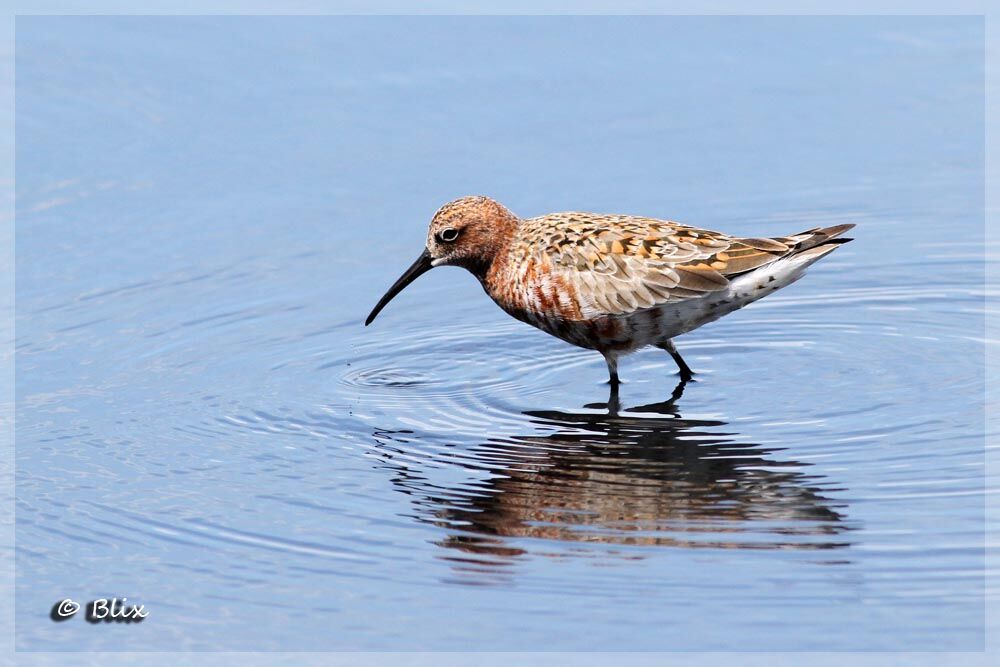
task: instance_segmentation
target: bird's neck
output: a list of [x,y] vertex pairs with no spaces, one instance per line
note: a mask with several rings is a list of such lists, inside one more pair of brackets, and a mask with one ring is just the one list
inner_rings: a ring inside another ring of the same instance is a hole
[[512,245],[516,242],[520,220],[511,213],[510,216],[496,221],[487,246],[474,257],[470,258],[462,265],[467,269],[486,287],[502,272],[510,260],[510,253]]
[[488,295],[505,308],[510,300],[507,287],[511,284],[517,263],[512,255],[513,238],[504,243],[491,258],[489,263],[479,268],[478,272],[473,271]]

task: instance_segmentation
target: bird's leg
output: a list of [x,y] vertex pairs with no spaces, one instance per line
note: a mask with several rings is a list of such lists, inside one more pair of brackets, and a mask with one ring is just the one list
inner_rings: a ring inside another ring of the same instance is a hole
[[621,407],[619,396],[619,383],[612,383],[610,387],[609,395],[607,405],[608,415],[617,417]]
[[620,384],[617,368],[617,356],[609,353],[603,353],[609,372],[609,383],[612,387],[616,387]]
[[671,355],[678,367],[680,372],[680,377],[683,382],[686,382],[692,379],[694,373],[682,358],[671,339],[657,346],[665,350]]

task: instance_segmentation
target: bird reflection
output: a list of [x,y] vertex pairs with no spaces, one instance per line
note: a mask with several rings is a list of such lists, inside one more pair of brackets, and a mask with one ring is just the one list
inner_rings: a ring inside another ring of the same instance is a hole
[[[573,549],[531,544],[528,537],[579,543],[697,548],[790,549],[831,549],[848,545],[839,535],[849,528],[836,503],[820,494],[831,486],[821,478],[801,472],[808,465],[777,456],[779,449],[740,442],[723,421],[682,418],[677,404],[686,386],[682,381],[667,401],[622,410],[616,386],[605,403],[586,405],[580,412],[526,411],[536,432],[521,436],[491,439],[471,447],[462,446],[461,455],[447,458],[450,463],[459,462],[468,474],[461,480],[441,481],[444,476],[404,455],[404,443],[418,439],[414,434],[383,432],[376,433],[380,458],[395,471],[393,482],[417,506],[417,519],[447,529],[439,545],[459,551],[452,559],[468,564],[505,564],[527,552],[565,555]],[[641,557],[641,552],[628,551],[626,556]]]

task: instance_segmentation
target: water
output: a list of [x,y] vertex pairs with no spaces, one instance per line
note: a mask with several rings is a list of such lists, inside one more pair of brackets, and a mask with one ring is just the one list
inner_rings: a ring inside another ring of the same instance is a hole
[[[984,259],[996,261],[998,248],[984,245],[982,21],[972,18],[427,17],[417,18],[21,18],[17,21],[17,644],[20,649],[289,650],[437,649],[554,650],[981,650],[984,640],[984,491],[998,487],[984,472]],[[409,288],[367,329],[360,323],[379,296],[420,251],[427,222],[440,203],[471,192],[490,194],[524,216],[569,209],[655,215],[744,235],[781,235],[820,225],[856,222],[855,240],[816,265],[802,282],[677,341],[698,380],[680,387],[669,355],[652,349],[623,360],[621,393],[610,396],[603,360],[509,319],[458,269],[436,269]],[[54,601],[114,596],[143,603],[152,615],[141,625],[95,628],[78,619],[56,625],[47,618]]]

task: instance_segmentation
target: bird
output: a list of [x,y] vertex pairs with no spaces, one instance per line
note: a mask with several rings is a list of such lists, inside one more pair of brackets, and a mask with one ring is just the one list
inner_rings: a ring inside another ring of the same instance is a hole
[[818,227],[783,237],[739,237],[651,217],[569,211],[522,219],[499,202],[485,196],[468,196],[446,203],[431,218],[423,252],[378,301],[364,323],[368,327],[387,304],[418,277],[436,266],[459,266],[471,272],[492,300],[509,315],[575,346],[596,351],[605,357],[611,386],[619,385],[618,359],[649,345],[662,349],[672,356],[682,381],[692,380],[694,373],[676,348],[673,339],[737,310],[798,280],[809,266],[851,239],[840,236],[855,224]]

